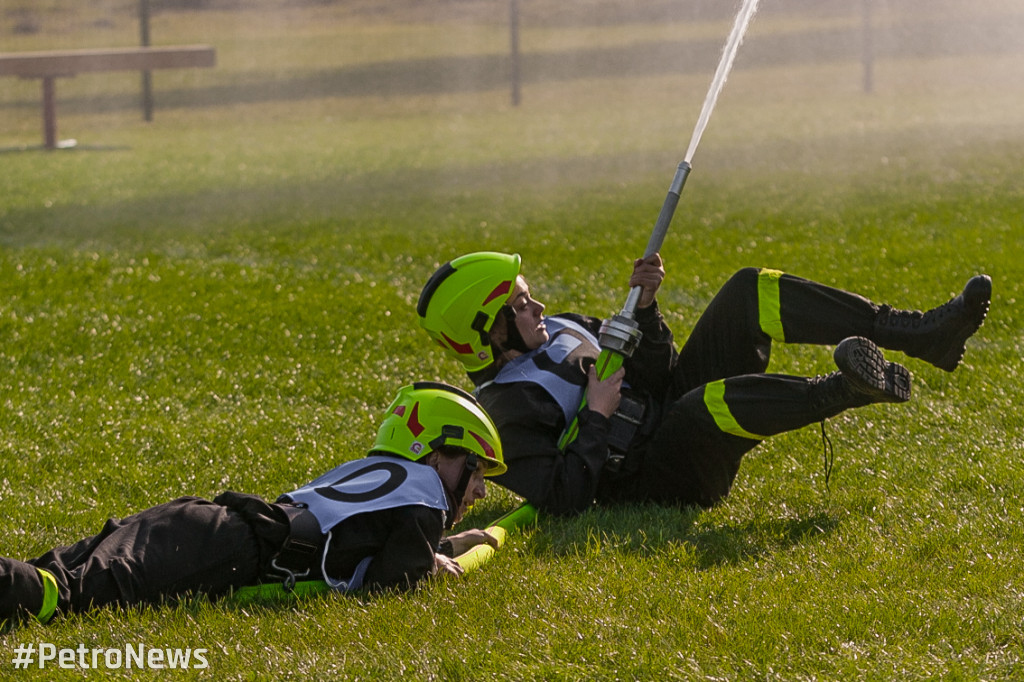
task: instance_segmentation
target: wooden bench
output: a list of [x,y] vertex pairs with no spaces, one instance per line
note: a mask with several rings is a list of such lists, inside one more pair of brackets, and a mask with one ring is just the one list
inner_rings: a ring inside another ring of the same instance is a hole
[[144,71],[173,68],[214,67],[216,60],[214,48],[206,45],[67,50],[0,54],[0,75],[42,79],[42,110],[45,148],[52,149],[57,148],[57,135],[55,97],[55,79],[59,77],[70,77],[79,73],[115,71]]

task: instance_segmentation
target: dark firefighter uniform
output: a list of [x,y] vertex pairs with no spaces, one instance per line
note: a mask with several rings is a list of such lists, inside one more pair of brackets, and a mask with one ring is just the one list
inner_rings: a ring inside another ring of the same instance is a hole
[[[119,520],[109,519],[99,534],[23,562],[0,557],[0,621],[30,615],[81,611],[95,606],[156,603],[189,594],[205,594],[214,598],[242,586],[283,580],[275,564],[294,535],[296,519],[311,512],[290,503],[311,500],[298,490],[271,504],[255,496],[226,491],[211,501],[194,497],[183,497]],[[323,498],[341,517],[321,533],[314,518],[311,541],[293,570],[310,572],[304,579],[325,580],[338,589],[365,589],[408,588],[430,573],[445,529],[447,509],[458,507],[431,467],[388,455],[376,455],[341,465],[349,477],[361,467],[374,466],[378,480],[381,463],[409,473],[402,486],[379,487],[347,501]],[[411,480],[424,483],[415,498],[402,492]],[[321,493],[330,494],[330,488],[320,487]]]
[[621,425],[587,408],[581,412],[579,436],[561,452],[557,444],[570,416],[579,405],[587,382],[587,368],[598,356],[599,319],[572,314],[545,317],[550,337],[546,344],[496,371],[493,366],[471,374],[479,401],[491,415],[501,435],[509,471],[493,479],[549,513],[566,514],[582,511],[594,502],[653,501],[672,504],[710,506],[728,495],[743,456],[767,437],[821,421],[852,405],[829,401],[819,382],[803,377],[766,374],[772,342],[834,344],[850,336],[872,336],[880,308],[863,297],[769,269],[745,268],[733,275],[713,299],[679,352],[656,303],[637,312],[636,320],[643,335],[636,352],[625,363],[624,400],[635,399],[644,409],[634,433],[618,446],[624,455],[620,465],[609,467],[609,440]]

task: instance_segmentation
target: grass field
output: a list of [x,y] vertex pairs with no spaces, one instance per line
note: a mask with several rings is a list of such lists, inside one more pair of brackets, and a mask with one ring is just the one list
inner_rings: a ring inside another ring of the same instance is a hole
[[[604,317],[621,306],[632,258],[642,251],[699,111],[733,12],[697,13],[703,3],[522,0],[523,102],[509,105],[505,2],[337,2],[249,11],[229,8],[155,14],[154,44],[208,43],[218,47],[218,68],[155,74],[156,120],[141,122],[137,74],[83,75],[57,82],[60,135],[78,140],[73,150],[40,151],[39,83],[5,79],[0,95],[0,554],[23,558],[98,531],[105,520],[187,493],[210,497],[227,488],[273,497],[366,450],[382,410],[399,386],[422,378],[467,383],[416,326],[414,307],[421,285],[438,264],[467,251],[517,250],[548,312],[575,309]],[[862,91],[860,13],[839,2],[766,4],[753,24],[703,140],[663,252],[670,276],[658,298],[680,340],[729,273],[758,264],[838,285],[899,306],[928,308],[945,300],[976,272],[994,277],[993,310],[953,375],[909,359],[916,396],[907,406],[871,406],[829,421],[837,464],[826,489],[820,433],[812,427],[768,442],[746,459],[730,499],[707,513],[638,506],[549,521],[517,536],[482,570],[405,595],[315,598],[302,603],[248,607],[197,600],[176,607],[96,612],[0,633],[3,653],[25,642],[94,647],[206,648],[210,668],[177,675],[187,679],[606,679],[809,680],[1020,679],[1024,674],[1024,463],[1021,300],[1024,296],[1024,16],[1018,2],[890,4],[876,10],[874,92]],[[3,51],[132,44],[138,38],[130,3],[13,2],[0,22]],[[830,348],[778,347],[770,371],[813,375],[831,371]],[[150,677],[141,670],[15,670],[8,654],[0,660],[0,678]],[[494,486],[464,524],[482,525],[519,502]]]

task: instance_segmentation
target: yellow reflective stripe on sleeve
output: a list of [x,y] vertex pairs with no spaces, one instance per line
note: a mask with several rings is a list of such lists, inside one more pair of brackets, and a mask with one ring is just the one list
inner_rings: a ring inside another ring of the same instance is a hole
[[759,270],[758,281],[758,297],[759,323],[762,331],[775,341],[785,342],[785,337],[781,319],[781,307],[779,291],[779,278],[783,275],[782,271],[763,268]]
[[738,424],[725,401],[725,384],[723,379],[706,384],[704,394],[704,402],[719,429],[724,432],[729,434],[754,440],[765,440],[767,436],[758,435],[747,431]]
[[47,623],[55,613],[58,602],[58,588],[56,580],[52,573],[41,568],[37,568],[43,583],[44,591],[43,604],[40,610],[36,615],[37,620],[41,623]]

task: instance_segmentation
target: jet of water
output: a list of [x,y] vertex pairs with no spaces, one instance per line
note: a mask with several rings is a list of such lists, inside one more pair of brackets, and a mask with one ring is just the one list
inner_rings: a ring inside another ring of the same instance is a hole
[[[660,250],[662,245],[687,178],[691,169],[690,163],[710,118],[712,112],[730,71],[737,52],[751,19],[756,11],[759,0],[744,0],[725,45],[721,59],[706,97],[685,157],[678,167],[644,253],[644,258]],[[621,319],[626,327],[632,323],[641,292],[641,287],[633,287],[619,316],[613,319]],[[602,347],[606,343],[602,335]]]
[[[690,163],[720,93],[724,85],[748,25],[757,8],[758,0],[744,0],[743,4],[726,43],[722,57],[711,84],[684,160],[680,162],[644,254],[647,257],[660,250],[682,191],[691,168]],[[620,313],[604,320],[599,332],[599,341],[602,350],[596,364],[599,378],[605,379],[617,370],[626,358],[631,356],[642,335],[634,316],[643,290],[640,286],[634,286],[630,291],[625,304]],[[559,447],[563,449],[578,435],[578,418],[572,421],[560,440]],[[587,404],[585,395],[580,410]]]
[[684,159],[685,163],[690,163],[709,120],[720,93],[727,79],[739,47],[742,42],[750,21],[757,9],[759,0],[746,0],[737,15],[732,29],[727,41],[720,61],[705,100]]

